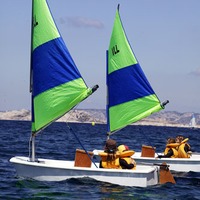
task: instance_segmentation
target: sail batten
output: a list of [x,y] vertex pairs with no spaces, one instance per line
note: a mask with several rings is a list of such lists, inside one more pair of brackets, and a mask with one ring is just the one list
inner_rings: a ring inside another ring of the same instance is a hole
[[107,130],[110,134],[144,118],[152,114],[152,113],[160,111],[164,108],[158,98],[146,77],[141,67],[134,54],[126,36],[121,20],[119,13],[119,5],[116,14],[108,51],[107,54],[107,91],[108,95],[107,100]]
[[36,133],[62,116],[94,92],[92,88],[88,88],[68,50],[57,28],[50,11],[46,0],[33,0],[33,9],[32,16],[33,20],[32,29],[32,42],[31,63],[32,107],[32,132]]

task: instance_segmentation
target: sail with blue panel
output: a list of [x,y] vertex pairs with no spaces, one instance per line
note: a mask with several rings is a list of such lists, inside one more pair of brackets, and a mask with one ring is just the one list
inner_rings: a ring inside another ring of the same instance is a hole
[[132,50],[127,38],[120,18],[119,11],[119,5],[116,14],[115,19],[109,46],[109,49],[107,53],[107,91],[108,98],[107,107],[108,133],[110,133],[120,129],[128,125],[138,121],[150,115],[155,112],[162,110],[165,106],[160,101],[152,88],[143,71]]
[[73,60],[57,28],[48,6],[46,0],[33,0],[32,20],[33,18],[32,27],[32,36],[31,59],[31,76],[30,87],[32,94],[32,132],[35,133],[42,129],[63,115],[87,97],[93,92],[94,89],[88,88]]

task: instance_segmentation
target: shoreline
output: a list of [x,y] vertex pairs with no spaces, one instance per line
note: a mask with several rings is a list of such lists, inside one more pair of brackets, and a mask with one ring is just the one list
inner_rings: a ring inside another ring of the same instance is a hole
[[[150,126],[167,127],[171,127],[182,128],[195,129],[199,129],[200,127],[200,126],[198,126],[194,128],[192,128],[189,126],[184,125],[180,124],[172,124],[152,123],[151,123],[138,122],[134,123],[128,126]],[[91,121],[82,122],[80,121],[71,121],[57,120],[53,123],[79,123],[92,124],[90,125],[95,126],[97,124],[105,124],[107,123],[103,123]],[[30,122],[31,124],[31,120],[25,119],[4,119],[0,118],[0,121],[23,121]]]
[[[105,110],[85,109],[82,109],[78,110],[73,110],[63,116],[59,119],[54,122],[60,122],[79,123],[87,123],[102,124],[106,124],[106,117]],[[173,116],[176,115],[180,116],[180,114],[176,112],[172,112],[168,113],[169,112],[164,112],[160,114],[153,114],[153,115],[132,124],[132,125],[153,126],[175,127],[186,128],[193,128],[189,126],[189,124],[178,123],[174,120],[179,117]],[[23,121],[31,121],[31,113],[29,110],[21,109],[23,110],[2,111],[0,111],[0,120],[4,120]],[[185,120],[185,115],[190,115],[186,113],[183,114],[184,118],[184,122]],[[173,119],[173,123],[170,123],[169,119]],[[198,125],[194,128],[200,128],[200,125]],[[181,121],[181,118],[178,120]]]

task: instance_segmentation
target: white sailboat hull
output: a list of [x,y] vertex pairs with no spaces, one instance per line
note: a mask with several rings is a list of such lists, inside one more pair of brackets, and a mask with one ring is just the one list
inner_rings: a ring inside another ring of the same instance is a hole
[[[141,152],[134,152],[136,153],[132,156],[136,162],[136,163],[141,164],[160,164],[164,162],[166,162],[170,167],[170,171],[183,172],[188,172],[190,171],[195,172],[200,172],[200,154],[192,154],[191,158],[157,158],[156,159],[157,155],[156,153],[155,157],[141,157]],[[158,155],[161,155],[161,153],[158,153]]]
[[[41,181],[61,181],[66,180],[72,178],[80,178],[87,177],[92,178],[96,180],[124,186],[129,186],[146,187],[151,185],[155,185],[159,183],[159,178],[158,174],[159,170],[158,167],[152,166],[140,166],[138,165],[136,170],[131,170],[107,169],[97,168],[93,163],[90,168],[86,167],[74,167],[74,161],[53,160],[47,159],[38,159],[38,162],[31,162],[28,157],[14,157],[9,160],[15,166],[17,174],[20,177],[30,178]],[[98,167],[98,162],[97,165]]]

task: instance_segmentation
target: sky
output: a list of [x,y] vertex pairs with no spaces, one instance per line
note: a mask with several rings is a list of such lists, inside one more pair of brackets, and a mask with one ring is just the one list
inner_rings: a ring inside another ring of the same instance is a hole
[[[165,111],[190,112],[200,113],[200,11],[200,0],[167,0],[165,1],[157,0],[53,0],[48,0],[48,3],[58,28],[79,70],[88,86],[99,85],[99,89],[91,96],[79,105],[78,108],[106,109],[106,51],[108,48],[117,6],[120,3],[120,15],[127,36],[133,50],[146,76],[158,97],[162,101],[169,100],[170,103],[165,107]],[[30,109],[31,97],[29,90],[31,25],[31,0],[1,0],[0,10],[0,111]]]

